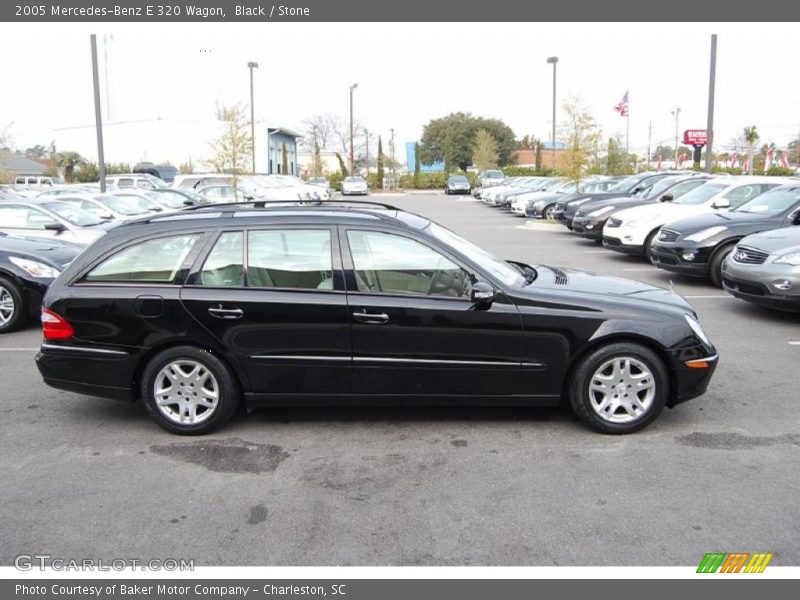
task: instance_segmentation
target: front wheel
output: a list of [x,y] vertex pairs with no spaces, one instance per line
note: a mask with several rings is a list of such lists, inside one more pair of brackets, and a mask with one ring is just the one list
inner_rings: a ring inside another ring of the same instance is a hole
[[554,222],[555,220],[554,213],[555,209],[555,205],[552,204],[545,207],[543,211],[543,219],[549,222]]
[[605,345],[593,351],[581,360],[574,372],[569,391],[569,399],[574,412],[583,421],[597,431],[610,434],[622,434],[635,432],[649,425],[663,410],[668,394],[668,379],[666,369],[660,357],[647,347],[634,343],[621,342]]
[[726,258],[730,255],[736,244],[729,244],[717,250],[712,257],[709,266],[709,278],[716,287],[721,288],[723,287],[722,280],[722,266]]
[[173,433],[184,435],[196,435],[208,433],[225,424],[233,415],[239,400],[238,387],[227,366],[211,352],[186,346],[167,349],[153,358],[145,368],[142,379],[142,396],[148,414],[161,427]]
[[22,292],[16,284],[11,280],[4,277],[0,277],[0,334],[12,331],[23,325],[27,316],[27,310]]

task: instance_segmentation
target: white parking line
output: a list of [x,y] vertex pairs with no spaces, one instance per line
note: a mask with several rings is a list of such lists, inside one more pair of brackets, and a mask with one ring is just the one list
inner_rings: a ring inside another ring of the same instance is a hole
[[0,348],[0,352],[30,352],[37,351],[40,349],[38,348],[32,348],[16,347],[12,347],[10,348]]
[[685,295],[684,298],[689,299],[712,299],[731,298],[731,296],[727,295]]
[[648,271],[653,271],[653,267],[652,266],[650,267],[632,268],[628,268],[622,269],[622,271],[627,272]]
[[593,253],[591,254],[600,253],[607,254],[608,251],[604,249],[600,249],[596,250],[584,250],[581,252],[586,253]]
[[800,346],[800,341],[789,341],[788,344],[791,345],[796,346]]

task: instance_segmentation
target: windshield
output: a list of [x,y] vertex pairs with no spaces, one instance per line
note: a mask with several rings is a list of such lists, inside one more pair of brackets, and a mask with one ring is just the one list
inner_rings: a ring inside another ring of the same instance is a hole
[[182,208],[186,206],[183,202],[187,199],[177,193],[166,191],[154,191],[147,194],[158,202],[171,208]]
[[676,204],[691,205],[699,205],[704,203],[729,186],[727,184],[715,183],[708,183],[695,188],[672,202]]
[[521,279],[519,271],[506,262],[495,257],[481,248],[435,223],[431,222],[425,229],[437,239],[458,251],[505,285],[513,285]]
[[108,197],[97,198],[98,201],[120,214],[128,216],[139,215],[148,211],[139,207],[136,201],[128,197],[106,196]]
[[499,178],[503,178],[504,176],[502,172],[503,171],[496,170],[486,171],[485,177],[488,178],[492,179]]
[[636,194],[636,196],[644,198],[654,198],[660,195],[681,180],[678,178],[666,177],[655,182],[649,187]]
[[353,176],[345,178],[346,183],[347,182],[356,183],[360,183],[365,181],[363,177]]
[[643,178],[639,175],[633,175],[623,179],[611,187],[606,191],[616,193],[627,193],[640,182]]
[[460,184],[467,183],[467,181],[466,177],[460,176],[454,176],[450,178],[451,183],[458,183]]
[[43,206],[63,219],[76,226],[81,227],[93,226],[102,223],[102,220],[91,214],[71,204],[64,202],[51,202],[43,205]]
[[800,193],[795,189],[789,190],[774,190],[760,195],[746,202],[731,212],[744,213],[753,213],[778,214],[792,207],[800,201]]

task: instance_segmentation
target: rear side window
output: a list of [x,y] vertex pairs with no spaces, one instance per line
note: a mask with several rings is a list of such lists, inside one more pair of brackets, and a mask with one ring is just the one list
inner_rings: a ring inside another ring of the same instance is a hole
[[178,272],[184,263],[190,251],[200,236],[195,234],[151,239],[125,248],[104,261],[89,272],[83,279],[87,282],[124,282],[147,283],[173,283]]
[[329,230],[293,230],[250,231],[248,241],[248,283],[249,287],[333,290],[331,235]]
[[4,205],[0,207],[0,226],[9,228],[32,229],[36,229],[43,230],[47,224],[56,223],[53,218],[35,208],[31,207],[16,205]]
[[730,201],[730,208],[736,208],[760,194],[778,185],[776,184],[764,183],[766,184],[750,184],[737,187],[725,194],[724,197]]
[[244,285],[243,253],[243,233],[239,231],[223,233],[208,256],[202,270],[199,275],[199,284],[204,286],[225,287],[240,287]]

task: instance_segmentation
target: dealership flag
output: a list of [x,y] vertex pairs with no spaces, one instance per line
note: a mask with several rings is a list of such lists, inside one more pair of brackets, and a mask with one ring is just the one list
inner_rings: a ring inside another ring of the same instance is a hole
[[772,145],[768,150],[766,156],[764,166],[764,173],[766,174],[772,166],[774,155],[775,149]]
[[789,162],[788,153],[787,151],[783,151],[781,154],[780,163],[781,167],[786,169],[790,168]]
[[739,166],[739,156],[738,152],[734,151],[731,156],[731,168],[738,168]]
[[626,91],[622,99],[614,108],[615,111],[619,112],[621,117],[629,117],[629,112],[628,91]]

